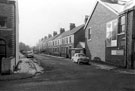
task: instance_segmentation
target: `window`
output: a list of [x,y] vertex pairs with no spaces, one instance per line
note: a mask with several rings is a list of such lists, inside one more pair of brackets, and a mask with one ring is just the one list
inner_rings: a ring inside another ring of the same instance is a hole
[[71,35],[69,38],[69,43],[71,43]]
[[125,16],[122,16],[120,19],[120,28],[118,33],[124,33],[125,31]]
[[88,39],[91,39],[91,28],[88,28]]
[[66,39],[66,43],[68,44],[68,36]]
[[53,42],[53,47],[54,45],[54,40]]
[[117,40],[118,26],[118,19],[113,19],[115,20],[110,20],[112,21],[107,22],[106,27],[106,47],[116,47],[117,45]]
[[64,44],[66,44],[66,39],[64,37]]
[[59,40],[57,40],[58,44],[59,46]]
[[7,17],[4,17],[0,16],[0,28],[6,28],[7,26]]
[[55,47],[57,45],[57,41],[55,39]]
[[62,44],[64,44],[64,39],[62,39]]

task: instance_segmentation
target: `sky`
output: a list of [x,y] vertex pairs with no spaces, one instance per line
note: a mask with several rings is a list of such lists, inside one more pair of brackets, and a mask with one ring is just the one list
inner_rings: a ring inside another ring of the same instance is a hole
[[42,37],[43,39],[43,37],[53,33],[53,31],[57,31],[59,33],[60,28],[65,28],[66,31],[69,30],[69,23],[75,23],[76,26],[78,26],[85,23],[84,22],[85,15],[89,15],[92,8],[93,8],[95,0],[18,0],[19,12],[19,41],[24,43],[32,47],[33,46],[35,46]]

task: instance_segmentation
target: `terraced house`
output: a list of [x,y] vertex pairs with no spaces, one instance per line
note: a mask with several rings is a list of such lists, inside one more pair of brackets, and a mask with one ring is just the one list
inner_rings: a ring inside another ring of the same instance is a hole
[[85,35],[86,51],[87,57],[88,55],[91,60],[98,60],[109,63],[114,64],[120,66],[126,67],[128,65],[132,66],[134,64],[130,61],[132,57],[132,55],[135,52],[131,51],[133,47],[133,51],[134,49],[133,45],[134,46],[133,42],[134,40],[132,37],[132,31],[135,31],[132,29],[134,29],[132,25],[134,24],[133,19],[134,16],[133,11],[135,9],[124,11],[125,4],[124,4],[121,2],[116,2],[112,0],[97,0],[95,3],[95,7],[94,7],[92,12],[91,13],[87,23],[86,24],[84,30],[85,28]]
[[84,28],[84,24],[81,25],[76,27],[74,23],[71,23],[70,26],[70,30],[66,31],[62,28],[61,30],[60,28],[60,34],[53,34],[53,37],[47,39],[44,44],[45,44],[44,47],[45,48],[47,48],[43,50],[47,51],[45,52],[49,54],[56,55],[66,57],[71,57],[71,50],[72,48],[76,48],[79,43],[79,42],[83,42],[85,41],[84,36],[85,34],[83,28]]

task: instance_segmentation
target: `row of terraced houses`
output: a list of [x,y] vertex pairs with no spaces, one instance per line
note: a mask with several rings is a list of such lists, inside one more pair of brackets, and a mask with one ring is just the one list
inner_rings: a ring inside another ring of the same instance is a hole
[[72,55],[76,52],[82,52],[86,54],[91,60],[100,61],[120,66],[124,67],[133,68],[134,68],[135,64],[134,59],[135,61],[135,39],[134,37],[135,33],[134,31],[135,27],[133,26],[135,22],[134,23],[135,15],[134,0],[130,0],[130,2],[125,3],[121,1],[120,3],[118,0],[97,0],[96,2],[95,0],[95,5],[90,13],[89,17],[87,16],[86,15],[85,22],[85,23],[79,26],[75,26],[75,24],[71,23],[70,26],[70,30],[66,31],[62,28],[60,30],[60,34],[56,34],[58,33],[54,31],[53,36],[47,35],[49,36],[42,39],[41,39],[37,45],[37,48],[44,53],[46,53],[52,55],[62,56],[71,58]]

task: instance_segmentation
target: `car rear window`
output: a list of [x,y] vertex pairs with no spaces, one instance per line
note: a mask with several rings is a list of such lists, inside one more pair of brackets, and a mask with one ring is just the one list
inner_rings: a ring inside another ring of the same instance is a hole
[[85,57],[85,55],[83,54],[78,54],[79,57]]

